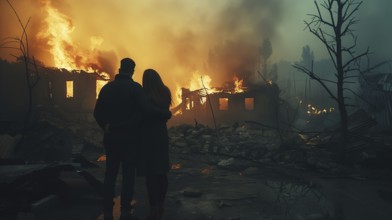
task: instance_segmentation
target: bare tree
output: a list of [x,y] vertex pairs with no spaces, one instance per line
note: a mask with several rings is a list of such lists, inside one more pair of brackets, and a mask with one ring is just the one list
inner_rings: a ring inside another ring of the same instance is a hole
[[32,96],[33,89],[37,84],[39,80],[38,68],[34,57],[30,57],[28,36],[27,33],[27,27],[31,18],[29,18],[25,25],[22,22],[17,12],[11,3],[7,0],[8,5],[9,5],[17,18],[19,23],[22,30],[22,33],[20,37],[8,37],[3,39],[0,43],[0,48],[3,48],[17,50],[22,54],[18,55],[11,55],[17,58],[17,60],[23,62],[25,71],[26,82],[28,91],[28,107],[24,122],[25,127],[27,126],[30,120],[32,111],[33,103],[33,94]]
[[[356,77],[361,73],[360,66],[360,59],[369,55],[369,48],[360,53],[356,53],[357,43],[357,37],[354,33],[353,27],[358,21],[355,16],[363,1],[349,0],[325,0],[321,3],[314,1],[317,10],[317,14],[309,14],[311,21],[305,21],[306,26],[309,31],[320,40],[325,47],[334,66],[335,71],[336,81],[321,78],[318,74],[313,71],[313,64],[309,67],[298,64],[293,65],[295,68],[305,73],[312,79],[317,81],[337,103],[340,115],[340,126],[343,146],[346,144],[348,136],[348,124],[347,105],[345,91],[350,89],[345,87],[347,83],[350,83],[349,79]],[[327,85],[329,82],[336,86],[336,91],[334,91]],[[343,147],[342,152],[346,149]]]

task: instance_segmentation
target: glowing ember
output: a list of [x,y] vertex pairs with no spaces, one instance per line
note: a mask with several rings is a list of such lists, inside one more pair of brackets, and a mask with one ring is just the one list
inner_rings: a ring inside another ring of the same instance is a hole
[[320,109],[316,107],[311,105],[312,104],[308,104],[307,107],[307,113],[309,116],[314,115],[320,115],[334,112],[335,109],[332,107],[331,107],[328,109]]
[[104,154],[100,156],[97,160],[99,162],[106,161],[106,155]]
[[181,115],[182,114],[182,110],[181,109],[179,110],[172,115],[174,116]]
[[183,165],[179,163],[175,163],[171,165],[171,169],[174,170],[180,169],[182,166]]

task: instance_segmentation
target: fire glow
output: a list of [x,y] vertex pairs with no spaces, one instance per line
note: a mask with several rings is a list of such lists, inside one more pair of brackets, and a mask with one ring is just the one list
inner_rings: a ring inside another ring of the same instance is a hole
[[66,81],[66,98],[73,98],[74,96],[74,88],[73,81]]
[[74,29],[71,20],[64,15],[60,13],[57,9],[53,8],[50,1],[44,1],[44,8],[47,14],[45,21],[47,28],[39,33],[38,36],[48,40],[48,45],[51,47],[50,51],[53,57],[55,66],[60,68],[64,68],[68,70],[74,70],[78,68],[67,52],[73,49],[71,45],[73,44],[72,40],[70,36]]
[[180,163],[174,163],[172,164],[171,165],[171,169],[173,170],[177,170],[181,168],[182,166],[182,164]]
[[52,6],[51,0],[43,0],[44,10],[47,14],[44,21],[44,25],[46,28],[41,29],[37,36],[37,38],[43,41],[46,40],[49,47],[49,50],[52,56],[55,67],[67,69],[68,71],[77,70],[82,70],[91,73],[97,73],[104,79],[110,79],[109,74],[100,70],[101,68],[99,64],[97,64],[98,56],[98,49],[103,42],[103,39],[99,37],[90,37],[90,50],[84,51],[80,50],[74,42],[71,36],[75,28],[70,18]]
[[320,109],[316,107],[311,105],[312,104],[308,104],[307,107],[307,113],[309,116],[314,115],[320,115],[334,112],[335,109],[332,107],[328,108],[330,109],[323,108],[325,109]]
[[[205,95],[210,94],[225,92],[232,94],[245,92],[245,87],[243,87],[243,80],[238,78],[237,76],[234,76],[232,82],[234,87],[229,91],[220,88],[214,87],[211,84],[212,80],[210,76],[206,74],[201,74],[200,72],[196,71],[192,74],[192,77],[187,87],[190,91],[194,91],[201,90]],[[181,86],[177,85],[176,93],[177,103],[181,103],[182,99],[181,100],[182,93]],[[201,102],[203,105],[206,101],[206,97],[202,97]]]
[[106,80],[97,80],[96,83],[96,98],[98,98],[99,93],[102,88],[107,82]]
[[99,156],[97,160],[97,162],[101,162],[106,161],[107,157],[106,159],[106,154],[102,154],[104,155]]
[[233,77],[235,87],[234,89],[234,93],[242,93],[244,92],[243,85],[243,80],[237,79],[239,78],[235,76],[234,79]]
[[[22,22],[25,23],[27,17],[31,16],[31,21],[28,27],[29,40],[31,47],[31,54],[46,66],[55,67],[60,69],[75,70],[98,74],[109,73],[113,77],[118,68],[118,61],[124,57],[131,57],[137,64],[134,81],[140,82],[143,70],[150,68],[156,69],[161,75],[164,81],[174,94],[177,87],[189,88],[193,69],[203,71],[203,81],[209,94],[214,93],[213,87],[207,85],[207,81],[212,79],[214,83],[232,81],[233,73],[238,74],[238,79],[246,84],[254,79],[250,75],[255,68],[260,66],[260,40],[270,38],[274,33],[278,19],[266,19],[267,16],[277,18],[280,13],[269,13],[280,10],[281,2],[272,0],[248,1],[244,0],[232,1],[183,1],[179,0],[169,1],[150,0],[146,1],[101,1],[97,2],[92,0],[81,1],[71,0],[64,1],[46,0],[36,1],[13,1],[16,11],[22,15]],[[12,13],[10,9],[1,5],[0,10],[5,24],[0,38],[14,36],[21,31],[14,21],[8,21]],[[12,60],[8,51],[0,51],[0,56]],[[196,84],[200,84],[201,78],[197,77]],[[174,98],[173,103],[179,104],[178,99]],[[197,86],[196,89],[203,89],[203,86]]]

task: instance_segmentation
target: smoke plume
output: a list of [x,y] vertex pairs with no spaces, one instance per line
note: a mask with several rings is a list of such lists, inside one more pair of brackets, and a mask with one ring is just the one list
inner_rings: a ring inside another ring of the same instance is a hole
[[[273,38],[276,33],[276,27],[281,20],[283,0],[247,0],[191,1],[170,0],[166,1],[153,0],[137,1],[103,1],[87,0],[83,1],[73,0],[62,1],[44,0],[37,1],[31,0],[17,1],[11,1],[24,23],[31,16],[28,32],[32,54],[48,66],[55,66],[67,59],[71,59],[75,68],[84,68],[88,67],[114,75],[117,71],[119,60],[124,57],[132,57],[137,63],[135,79],[140,82],[142,72],[148,68],[154,68],[161,74],[163,79],[173,91],[177,85],[186,86],[194,70],[211,76],[213,85],[220,86],[224,82],[232,79],[234,75],[246,79],[255,72],[261,60],[260,45],[265,38]],[[0,1],[1,25],[1,38],[12,36],[20,36],[21,30],[16,18],[5,1]],[[53,55],[54,47],[63,48],[65,56]],[[1,58],[11,59],[10,52],[2,49],[0,53]],[[58,46],[54,41],[60,38],[64,39]],[[54,21],[50,13],[57,13]],[[56,30],[49,31],[50,25]]]

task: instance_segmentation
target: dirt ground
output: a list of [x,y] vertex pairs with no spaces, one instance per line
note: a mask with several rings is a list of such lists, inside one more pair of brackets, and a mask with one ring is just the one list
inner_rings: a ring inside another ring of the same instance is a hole
[[[380,193],[390,191],[390,180],[372,180],[359,176],[348,179],[340,179],[317,175],[304,171],[272,167],[255,166],[242,172],[224,169],[205,162],[202,156],[171,155],[172,160],[179,165],[169,173],[169,189],[167,195],[165,207],[165,220],[268,220],[293,219],[297,220],[320,219],[365,219],[390,220],[392,215],[392,199]],[[21,220],[102,220],[101,197],[87,181],[75,172],[62,172],[60,178],[64,184],[64,193],[49,198],[30,212],[18,214],[14,219]],[[143,220],[146,216],[149,208],[144,185],[144,179],[138,176],[134,203],[135,207],[134,215]],[[97,162],[98,167],[84,169],[99,180],[103,181],[104,167],[104,162]],[[119,218],[119,195],[115,199],[115,218]],[[118,177],[117,195],[120,191],[120,185],[121,177]],[[183,192],[193,192],[190,196]]]

